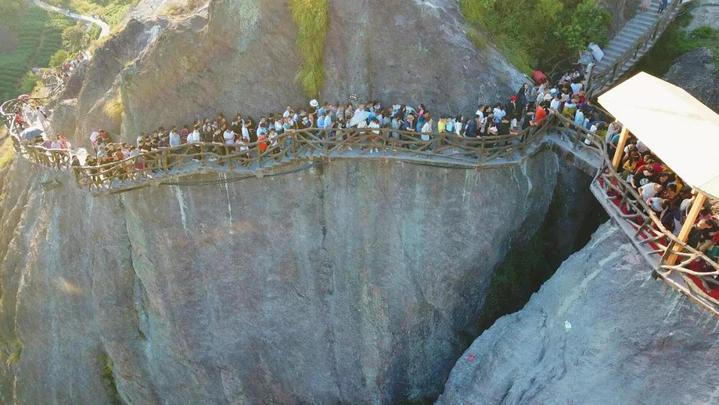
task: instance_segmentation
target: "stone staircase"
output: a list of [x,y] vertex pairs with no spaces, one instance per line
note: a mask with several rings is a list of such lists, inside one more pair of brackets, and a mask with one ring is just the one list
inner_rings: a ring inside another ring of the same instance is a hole
[[647,11],[637,10],[637,14],[614,36],[604,50],[605,54],[604,58],[594,66],[592,73],[592,80],[589,87],[592,96],[596,96],[607,90],[613,85],[654,45],[671,21],[676,17],[681,9],[682,0],[671,0],[663,14],[656,13],[660,5],[660,0],[653,0]]

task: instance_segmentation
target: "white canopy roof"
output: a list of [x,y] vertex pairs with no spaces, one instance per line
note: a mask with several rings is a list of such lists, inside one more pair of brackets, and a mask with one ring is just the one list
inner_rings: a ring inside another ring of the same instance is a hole
[[641,72],[599,97],[599,103],[627,128],[667,165],[691,186],[714,198],[719,198],[719,115],[682,89],[646,73]]

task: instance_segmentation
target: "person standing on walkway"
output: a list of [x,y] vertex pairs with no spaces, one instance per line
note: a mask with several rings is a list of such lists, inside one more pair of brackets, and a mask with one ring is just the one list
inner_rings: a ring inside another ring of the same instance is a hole
[[659,14],[663,13],[666,8],[668,4],[668,0],[661,0],[660,3],[658,11]]

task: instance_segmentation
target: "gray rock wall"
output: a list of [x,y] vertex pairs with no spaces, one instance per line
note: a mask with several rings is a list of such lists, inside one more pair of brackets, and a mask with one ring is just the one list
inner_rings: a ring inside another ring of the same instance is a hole
[[669,69],[665,77],[666,80],[683,88],[715,111],[719,111],[719,74],[716,67],[712,50],[705,48],[700,48],[691,51],[679,57]]
[[467,37],[465,23],[456,0],[413,1],[401,0],[336,0],[330,2],[330,26],[325,54],[325,68],[326,84],[322,96],[340,102],[345,102],[350,94],[357,94],[361,100],[377,99],[386,103],[401,102],[416,105],[424,103],[436,113],[468,114],[475,111],[479,103],[492,103],[509,98],[528,79],[507,62],[498,51],[489,46],[485,49],[476,49]]
[[[221,185],[149,188],[117,196],[92,197],[76,189],[67,175],[55,177],[20,160],[13,164],[4,187],[0,218],[4,232],[0,236],[2,296],[0,302],[0,332],[3,353],[9,357],[20,344],[23,352],[0,370],[0,400],[5,403],[109,403],[115,387],[123,400],[129,403],[378,403],[437,396],[448,372],[465,346],[459,335],[475,321],[493,271],[511,245],[531,236],[542,222],[553,195],[560,168],[555,152],[545,150],[519,165],[479,171],[436,168],[396,162],[340,160],[306,171]],[[218,176],[195,176],[182,181],[219,180]],[[102,371],[109,357],[112,361],[111,373]]]
[[719,354],[717,320],[662,283],[650,278],[651,270],[617,227],[607,223],[599,229],[586,247],[568,259],[521,311],[502,318],[480,336],[459,360],[452,371],[439,404],[483,404],[570,403],[593,404],[643,403],[716,403],[718,380],[713,359]]
[[[211,0],[208,8],[185,18],[168,20],[151,16],[130,21],[124,29],[100,47],[88,69],[78,100],[77,140],[84,142],[92,129],[102,127],[132,142],[142,132],[149,132],[160,126],[182,125],[221,112],[233,116],[238,112],[256,117],[283,110],[286,105],[307,106],[307,96],[295,79],[302,63],[296,44],[297,32],[287,0]],[[333,102],[345,102],[350,94],[391,103],[427,104],[434,112],[471,113],[480,101],[493,102],[514,93],[525,78],[491,47],[479,51],[467,40],[464,24],[456,2],[447,0],[415,1],[330,1],[330,25],[325,44],[325,86],[319,98]],[[120,93],[125,114],[120,117],[108,117],[104,110],[105,105],[115,100]]]

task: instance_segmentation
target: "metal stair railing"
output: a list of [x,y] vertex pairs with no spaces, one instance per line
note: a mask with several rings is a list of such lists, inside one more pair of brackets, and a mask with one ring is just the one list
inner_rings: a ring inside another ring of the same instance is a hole
[[660,17],[654,24],[653,28],[647,31],[637,39],[634,45],[623,52],[615,61],[611,66],[598,73],[592,73],[588,79],[587,88],[587,94],[589,98],[595,97],[607,90],[625,73],[627,64],[636,58],[640,57],[653,46],[677,15],[680,7],[682,6],[683,0],[672,0]]

